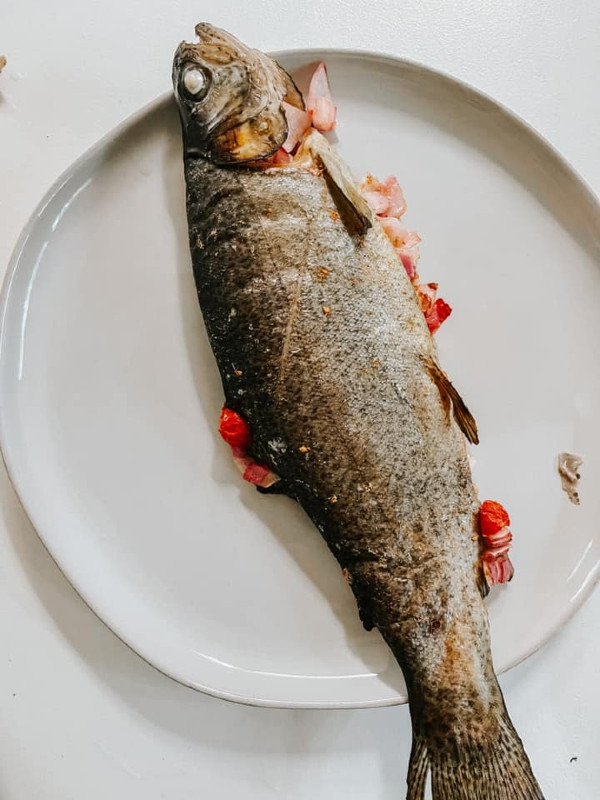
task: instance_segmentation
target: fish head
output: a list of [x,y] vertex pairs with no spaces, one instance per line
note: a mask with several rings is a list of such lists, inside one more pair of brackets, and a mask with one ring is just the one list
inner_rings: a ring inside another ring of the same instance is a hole
[[173,65],[173,86],[182,121],[186,155],[205,157],[219,164],[243,163],[268,157],[280,148],[287,136],[287,123],[282,104],[283,100],[303,110],[304,104],[301,94],[288,74],[272,59],[259,51],[249,48],[230,34],[207,23],[200,23],[194,28],[199,41],[194,43],[181,42],[175,54]]

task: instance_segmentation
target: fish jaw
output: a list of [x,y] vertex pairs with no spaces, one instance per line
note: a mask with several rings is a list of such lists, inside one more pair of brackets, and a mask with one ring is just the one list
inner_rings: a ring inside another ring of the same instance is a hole
[[186,155],[203,156],[218,164],[238,164],[269,157],[281,147],[288,135],[288,126],[282,103],[286,103],[304,110],[303,98],[290,76],[272,59],[259,51],[251,49],[230,34],[207,23],[200,23],[194,28],[199,41],[195,43],[181,42],[175,53],[172,72],[174,93],[181,117]]

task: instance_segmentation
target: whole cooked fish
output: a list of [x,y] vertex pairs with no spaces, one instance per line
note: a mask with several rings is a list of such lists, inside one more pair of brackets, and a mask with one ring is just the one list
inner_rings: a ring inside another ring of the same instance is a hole
[[529,800],[543,798],[521,742],[509,718],[492,665],[478,531],[479,502],[470,472],[465,438],[477,442],[476,422],[438,364],[436,349],[413,288],[393,248],[347,168],[320,133],[311,131],[290,163],[278,167],[267,158],[278,151],[288,134],[283,102],[302,110],[304,99],[288,74],[273,60],[206,23],[196,27],[199,43],[181,43],[175,54],[172,80],[182,120],[190,245],[198,297],[223,384],[226,407],[244,418],[252,434],[247,454],[280,478],[265,491],[283,492],[299,502],[316,525],[350,581],[364,626],[378,628],[401,666],[407,682],[413,729],[413,744],[408,773],[408,800],[423,799],[428,772],[435,800]]

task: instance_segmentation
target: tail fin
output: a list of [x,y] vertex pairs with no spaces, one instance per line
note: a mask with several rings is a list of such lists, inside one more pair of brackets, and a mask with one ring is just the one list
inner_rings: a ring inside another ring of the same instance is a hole
[[427,775],[431,772],[432,800],[545,800],[534,776],[522,743],[504,708],[499,723],[500,735],[493,744],[469,743],[457,740],[442,750],[438,740],[433,744],[415,730],[413,734],[413,743],[409,766],[407,800],[424,800]]

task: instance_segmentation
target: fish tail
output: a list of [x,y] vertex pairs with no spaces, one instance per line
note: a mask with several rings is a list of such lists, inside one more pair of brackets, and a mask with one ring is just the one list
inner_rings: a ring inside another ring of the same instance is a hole
[[424,800],[428,774],[431,778],[431,791],[433,800],[545,800],[541,790],[533,774],[529,759],[525,752],[523,745],[510,720],[505,708],[500,708],[498,723],[499,736],[494,742],[483,744],[461,737],[444,745],[438,739],[430,740],[413,728],[413,742],[409,766],[407,800]]

